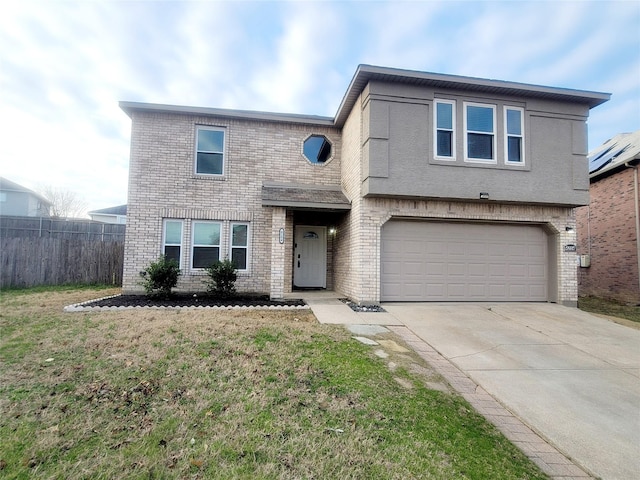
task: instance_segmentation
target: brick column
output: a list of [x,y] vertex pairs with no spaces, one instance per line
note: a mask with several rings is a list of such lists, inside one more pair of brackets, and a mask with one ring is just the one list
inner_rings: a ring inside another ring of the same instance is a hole
[[270,289],[270,295],[271,299],[282,299],[284,295],[285,275],[285,248],[286,242],[280,243],[280,230],[286,233],[286,209],[282,207],[272,207],[272,214],[271,243],[271,266]]

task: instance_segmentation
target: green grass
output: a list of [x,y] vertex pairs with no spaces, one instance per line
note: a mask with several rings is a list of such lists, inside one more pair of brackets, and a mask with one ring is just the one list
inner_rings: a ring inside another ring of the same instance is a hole
[[627,304],[612,300],[599,297],[584,296],[579,298],[578,305],[580,309],[588,312],[606,315],[621,318],[635,322],[640,322],[640,306]]
[[[287,479],[292,478],[339,479],[531,479],[546,478],[539,469],[457,395],[426,388],[427,376],[409,373],[411,366],[422,361],[412,354],[395,354],[394,361],[399,367],[394,371],[368,347],[352,339],[343,327],[319,325],[308,311],[136,311],[65,314],[61,306],[105,293],[79,290],[71,291],[21,292],[19,304],[13,294],[0,299],[0,474],[1,478],[128,479],[214,478],[219,479]],[[400,385],[398,377],[412,388]]]

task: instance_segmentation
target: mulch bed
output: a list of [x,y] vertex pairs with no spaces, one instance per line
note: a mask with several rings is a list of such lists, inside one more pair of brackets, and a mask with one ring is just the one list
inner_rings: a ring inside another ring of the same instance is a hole
[[302,300],[285,300],[279,301],[271,300],[266,296],[240,296],[225,300],[200,294],[176,294],[167,299],[153,298],[142,295],[120,295],[83,303],[82,306],[87,307],[199,307],[214,307],[235,306],[258,307],[285,307],[305,306],[307,304]]

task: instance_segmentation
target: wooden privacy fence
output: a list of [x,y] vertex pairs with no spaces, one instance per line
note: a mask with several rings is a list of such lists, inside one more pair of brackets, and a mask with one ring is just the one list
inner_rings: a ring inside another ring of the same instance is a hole
[[110,224],[81,219],[66,219],[43,217],[26,217],[0,216],[0,237],[5,238],[13,237],[30,238],[58,238],[108,241],[124,241],[126,225],[122,224]]
[[81,284],[103,284],[122,285],[124,249],[124,241],[112,241],[108,242],[75,238],[10,238],[2,237],[0,241],[0,288],[15,287],[28,287],[42,285]]

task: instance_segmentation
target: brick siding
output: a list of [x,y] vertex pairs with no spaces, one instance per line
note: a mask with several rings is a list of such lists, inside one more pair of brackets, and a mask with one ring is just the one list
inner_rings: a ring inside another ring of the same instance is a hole
[[[277,295],[290,289],[290,282],[283,281],[283,276],[291,275],[291,266],[285,267],[284,272],[272,272],[272,234],[281,227],[286,228],[286,247],[292,248],[293,227],[290,216],[285,217],[276,208],[278,225],[272,220],[272,209],[262,207],[261,192],[263,182],[289,182],[301,184],[340,185],[341,136],[338,129],[319,126],[205,117],[180,114],[135,112],[132,119],[132,130],[128,209],[123,288],[124,293],[142,293],[139,272],[162,253],[162,218],[184,219],[182,254],[182,275],[179,280],[178,291],[199,291],[203,289],[204,272],[193,272],[189,267],[192,224],[194,220],[215,220],[222,222],[221,249],[223,259],[229,250],[229,228],[232,221],[250,222],[249,272],[238,275],[237,288],[241,291],[269,293],[273,279],[278,282]],[[208,125],[226,128],[225,176],[221,178],[194,175],[194,154],[196,125]],[[302,143],[311,133],[327,135],[333,146],[333,159],[322,166],[311,164],[302,156]],[[288,261],[291,254],[280,252]]]
[[633,169],[625,168],[609,176],[598,179],[591,184],[590,189],[591,202],[589,206],[578,208],[576,216],[579,245],[578,253],[590,255],[591,267],[579,269],[579,295],[592,295],[615,299],[625,302],[640,303],[640,297],[635,210],[634,175]]

